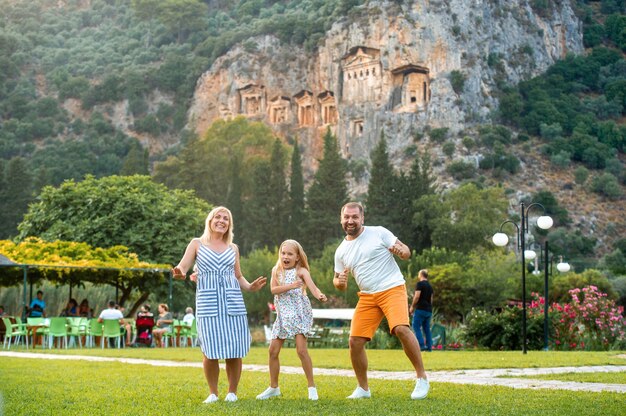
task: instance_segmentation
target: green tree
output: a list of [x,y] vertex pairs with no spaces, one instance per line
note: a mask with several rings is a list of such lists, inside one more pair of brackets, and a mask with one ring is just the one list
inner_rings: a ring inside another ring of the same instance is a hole
[[327,242],[338,238],[343,234],[340,225],[340,210],[347,200],[346,163],[340,156],[336,137],[328,129],[324,137],[323,158],[319,161],[319,166],[307,195],[307,231],[305,248],[310,255],[315,255],[319,253]]
[[6,238],[17,235],[17,227],[28,208],[28,204],[33,201],[33,179],[25,159],[21,157],[13,157],[6,165],[5,172],[3,172],[4,180],[0,187],[0,236]]
[[100,179],[88,176],[82,182],[66,181],[57,188],[49,186],[43,188],[37,203],[31,204],[27,213],[18,228],[20,241],[29,236],[36,236],[48,241],[59,240],[85,242],[93,246],[105,248],[123,244],[139,256],[142,261],[175,264],[182,256],[186,246],[192,237],[200,235],[204,227],[204,222],[210,206],[194,196],[193,192],[177,190],[172,191],[144,176],[133,176],[129,177],[111,176]]
[[[231,167],[230,184],[228,189],[228,193],[226,201],[226,205],[229,209],[234,219],[238,221],[244,219],[243,212],[244,208],[243,204],[242,195],[243,191],[242,186],[242,180],[240,175],[241,165],[238,157],[234,157],[231,161]],[[239,241],[243,244],[243,240]]]
[[296,139],[293,148],[291,163],[291,168],[289,192],[289,207],[288,230],[287,236],[299,241],[303,234],[302,228],[306,221],[305,214],[305,201],[304,184],[301,155],[298,142]]
[[398,237],[418,253],[432,245],[432,230],[433,220],[440,212],[435,178],[432,171],[431,159],[428,153],[417,154],[413,162],[409,174],[405,176],[400,176],[400,193],[401,197],[398,201],[398,212],[404,225],[398,232]]
[[287,191],[285,167],[286,163],[286,158],[284,146],[279,139],[275,139],[270,160],[269,193],[270,200],[269,211],[269,219],[270,227],[265,231],[273,245],[278,246],[285,238],[287,229],[286,228],[288,214],[286,209],[287,203]]
[[243,221],[246,232],[243,238],[243,252],[246,253],[252,250],[261,249],[265,247],[273,247],[277,244],[275,238],[272,237],[276,231],[271,228],[275,226],[272,220],[271,209],[274,207],[272,197],[272,190],[269,178],[271,177],[271,169],[269,161],[263,161],[256,166],[252,174],[253,182],[253,189],[247,202],[244,208],[245,217]]
[[194,31],[203,29],[204,23],[203,18],[207,13],[207,5],[201,1],[197,0],[163,0],[159,7],[159,13],[157,17],[170,33],[175,34],[179,43],[185,39],[185,37]]
[[137,174],[142,175],[148,175],[149,155],[147,149],[144,149],[139,142],[133,142],[129,151],[124,159],[120,174],[125,176],[129,176]]
[[377,145],[372,151],[370,156],[372,165],[368,187],[368,191],[365,205],[368,223],[379,225],[389,228],[395,227],[393,215],[396,208],[396,195],[397,191],[396,186],[397,182],[393,167],[390,162],[387,148],[386,139],[381,131],[381,137]]
[[444,247],[455,251],[468,252],[480,246],[489,248],[493,245],[487,238],[497,228],[499,219],[506,216],[508,202],[501,188],[493,188],[479,189],[473,184],[466,184],[443,195],[443,199],[440,208],[442,214],[434,222],[432,237],[433,244],[439,247]]

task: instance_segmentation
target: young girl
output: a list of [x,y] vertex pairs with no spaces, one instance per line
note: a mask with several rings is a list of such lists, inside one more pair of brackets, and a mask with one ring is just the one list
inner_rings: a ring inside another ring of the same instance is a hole
[[323,302],[327,300],[326,295],[321,292],[311,279],[307,257],[301,245],[296,240],[286,240],[281,245],[279,249],[278,261],[272,270],[271,291],[275,296],[274,301],[277,313],[277,317],[272,329],[272,338],[269,349],[270,386],[262,393],[258,395],[257,399],[264,400],[281,394],[278,382],[280,368],[279,355],[281,349],[286,338],[295,337],[296,349],[308,382],[308,394],[310,400],[318,400],[318,394],[314,383],[312,362],[308,353],[306,336],[310,331],[313,321],[311,304],[306,294],[307,286],[315,298]]

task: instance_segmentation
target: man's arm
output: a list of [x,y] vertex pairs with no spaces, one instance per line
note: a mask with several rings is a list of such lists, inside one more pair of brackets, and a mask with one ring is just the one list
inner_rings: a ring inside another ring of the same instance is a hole
[[408,246],[403,243],[398,239],[397,239],[393,246],[390,247],[389,250],[391,253],[397,256],[401,259],[403,260],[407,260],[411,257],[411,252]]

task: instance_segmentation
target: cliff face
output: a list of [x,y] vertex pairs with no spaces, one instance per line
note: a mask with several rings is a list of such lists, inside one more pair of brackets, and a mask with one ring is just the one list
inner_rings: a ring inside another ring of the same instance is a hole
[[[232,49],[222,57],[199,79],[189,114],[189,124],[201,135],[215,119],[241,115],[267,123],[282,137],[298,137],[303,147],[305,170],[310,173],[314,170],[314,159],[320,155],[323,134],[328,127],[337,135],[343,156],[354,159],[366,159],[384,131],[394,163],[402,166],[406,147],[413,144],[415,134],[426,128],[448,127],[453,133],[475,123],[489,121],[497,103],[493,93],[497,82],[513,84],[542,72],[556,60],[570,53],[583,52],[581,24],[575,16],[568,0],[552,2],[554,8],[539,15],[532,10],[530,0],[453,0],[447,1],[419,0],[402,7],[387,2],[371,3],[348,21],[337,22],[327,34],[322,44],[313,55],[269,36],[254,39]],[[450,78],[466,80],[454,89]]]

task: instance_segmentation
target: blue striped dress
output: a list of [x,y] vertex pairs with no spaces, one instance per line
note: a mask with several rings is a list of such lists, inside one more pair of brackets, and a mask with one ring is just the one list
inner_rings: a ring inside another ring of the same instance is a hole
[[218,253],[200,244],[196,258],[198,273],[196,299],[196,312],[198,335],[202,352],[209,359],[243,358],[247,355],[251,342],[251,337],[248,325],[247,314],[240,286],[235,276],[234,270],[236,254],[232,247],[227,248],[224,252]]

